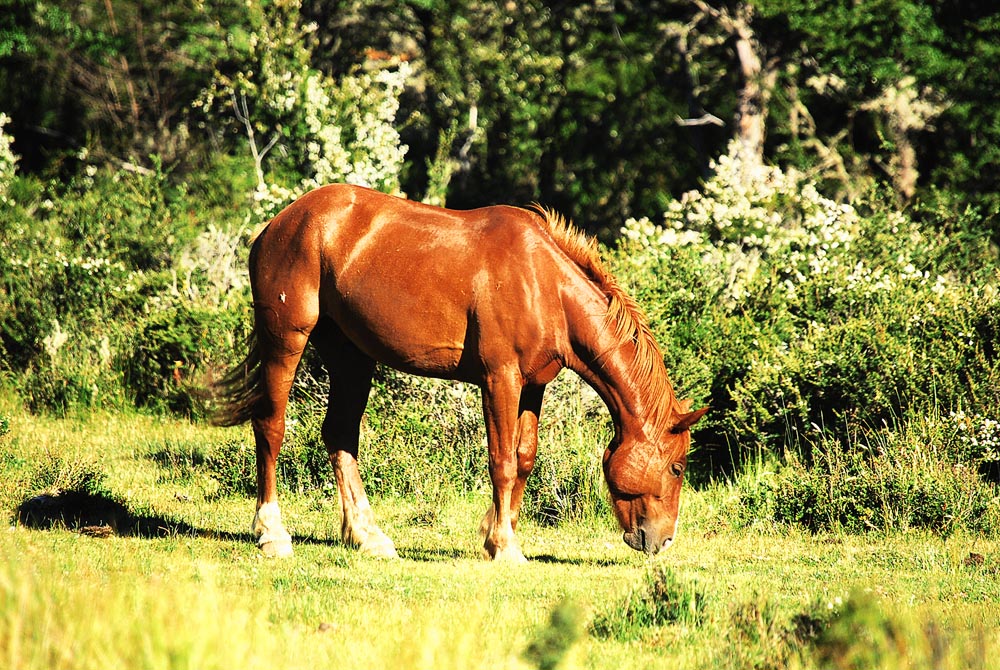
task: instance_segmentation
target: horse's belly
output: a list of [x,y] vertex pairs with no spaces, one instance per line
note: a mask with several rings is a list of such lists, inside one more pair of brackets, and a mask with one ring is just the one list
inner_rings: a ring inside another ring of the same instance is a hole
[[414,300],[405,293],[398,293],[392,298],[350,295],[342,297],[332,315],[341,329],[356,346],[373,359],[397,369],[421,375],[452,378],[461,376],[467,329],[467,317],[463,312],[437,303]]

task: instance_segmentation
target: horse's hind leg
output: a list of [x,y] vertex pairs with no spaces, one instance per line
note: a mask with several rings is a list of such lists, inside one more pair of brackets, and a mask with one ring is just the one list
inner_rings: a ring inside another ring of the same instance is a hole
[[257,509],[251,529],[263,553],[268,556],[284,557],[292,555],[291,537],[282,522],[277,500],[276,475],[275,468],[285,431],[285,413],[288,395],[292,385],[298,363],[309,336],[301,331],[293,331],[280,337],[258,333],[258,342],[261,349],[261,377],[263,385],[263,397],[252,420],[256,446],[257,486]]
[[332,322],[322,320],[313,334],[312,341],[320,353],[330,375],[330,389],[327,412],[322,429],[322,435],[333,465],[341,503],[342,540],[345,544],[359,548],[364,553],[379,557],[391,558],[398,557],[393,542],[377,525],[363,486],[358,467],[360,425],[369,397],[375,361],[363,353],[343,335]]

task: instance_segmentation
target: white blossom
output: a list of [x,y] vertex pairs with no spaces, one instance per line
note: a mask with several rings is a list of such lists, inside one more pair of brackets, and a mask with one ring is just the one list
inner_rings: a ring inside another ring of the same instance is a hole
[[10,118],[6,114],[0,113],[0,204],[5,204],[8,202],[7,197],[7,193],[9,186],[15,175],[16,167],[19,158],[13,151],[11,147],[13,139],[9,134],[5,132],[4,127],[10,122]]
[[747,296],[755,281],[771,281],[790,300],[796,300],[803,283],[821,281],[829,295],[846,296],[848,300],[868,299],[888,293],[904,283],[930,287],[937,296],[945,296],[953,281],[947,277],[935,276],[917,266],[915,259],[924,242],[918,227],[897,211],[888,214],[883,225],[901,242],[894,263],[875,262],[860,247],[869,226],[850,203],[839,203],[822,195],[815,184],[793,169],[785,170],[760,163],[746,164],[740,159],[739,146],[734,140],[727,153],[711,163],[713,175],[700,189],[688,192],[669,204],[659,225],[645,217],[627,220],[621,232],[633,251],[634,264],[663,261],[680,249],[698,249],[706,266],[717,268],[723,304],[735,310]]

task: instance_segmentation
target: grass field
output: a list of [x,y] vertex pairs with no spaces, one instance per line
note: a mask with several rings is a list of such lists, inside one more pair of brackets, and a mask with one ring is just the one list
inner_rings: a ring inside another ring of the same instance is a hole
[[[249,540],[253,500],[221,492],[193,449],[248,436],[248,429],[220,430],[169,419],[115,415],[54,419],[27,415],[11,404],[0,408],[10,427],[0,442],[0,502],[7,519],[0,541],[0,667],[15,669],[209,668],[770,668],[793,667],[876,668],[992,668],[1000,657],[1000,547],[996,541],[958,533],[945,537],[927,534],[871,535],[814,534],[766,523],[738,530],[726,519],[735,493],[724,484],[684,492],[682,531],[671,550],[651,561],[625,547],[609,516],[547,526],[524,521],[518,531],[529,565],[518,567],[488,564],[479,559],[478,522],[488,503],[487,493],[373,498],[376,514],[400,551],[401,561],[381,561],[362,556],[340,545],[336,492],[284,495],[283,511],[297,542],[293,559],[265,560]],[[24,501],[42,493],[81,492],[76,507],[33,508]],[[18,522],[19,510],[35,511],[27,523]],[[101,528],[103,517],[112,517],[115,533]]]

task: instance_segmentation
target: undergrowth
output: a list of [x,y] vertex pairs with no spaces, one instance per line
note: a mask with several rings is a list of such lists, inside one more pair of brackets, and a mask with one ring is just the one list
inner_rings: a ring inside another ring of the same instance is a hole
[[704,620],[708,596],[703,587],[695,582],[678,576],[673,569],[663,565],[656,565],[647,571],[644,581],[625,598],[607,611],[598,614],[591,625],[592,633],[599,637],[606,637],[624,641],[639,639],[651,629],[673,624],[699,626]]
[[751,525],[760,519],[797,524],[813,530],[837,530],[856,532],[926,529],[945,536],[960,529],[993,535],[1000,529],[1000,493],[997,488],[997,426],[991,419],[956,412],[946,416],[935,415],[913,416],[897,425],[856,432],[848,442],[826,435],[806,453],[789,451],[784,459],[763,460],[737,478],[738,505],[730,512],[737,525]]

